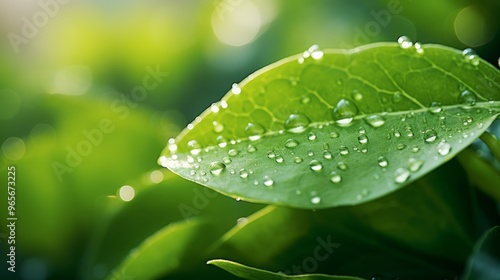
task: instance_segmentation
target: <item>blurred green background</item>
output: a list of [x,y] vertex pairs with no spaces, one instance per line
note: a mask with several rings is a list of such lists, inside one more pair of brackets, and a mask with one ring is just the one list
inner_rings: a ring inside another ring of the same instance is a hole
[[[193,204],[193,197],[203,189],[177,178],[157,165],[157,157],[169,138],[174,136],[203,110],[222,97],[234,82],[238,82],[256,70],[277,60],[303,51],[313,44],[326,48],[350,48],[373,42],[394,41],[401,35],[407,35],[414,41],[443,44],[460,49],[471,47],[483,58],[496,66],[500,61],[500,2],[496,0],[465,1],[461,0],[422,1],[400,0],[355,1],[215,0],[162,1],[116,0],[4,0],[0,4],[0,106],[1,183],[6,186],[8,166],[16,166],[16,214],[18,218],[16,230],[16,275],[6,271],[7,231],[5,226],[0,227],[1,279],[51,279],[102,278],[134,247],[143,239],[165,225],[186,218],[180,208],[181,203]],[[193,215],[202,215],[232,207],[228,220],[250,213],[261,206],[239,203],[217,196],[221,203],[211,203]],[[1,190],[0,219],[5,224],[7,216],[6,191]]]

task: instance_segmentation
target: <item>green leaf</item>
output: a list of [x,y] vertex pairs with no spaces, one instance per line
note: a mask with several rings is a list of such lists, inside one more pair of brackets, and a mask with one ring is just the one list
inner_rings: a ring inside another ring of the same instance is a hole
[[352,50],[328,50],[324,52],[312,49],[303,54],[290,57],[266,67],[251,75],[239,85],[234,85],[229,93],[199,116],[175,140],[171,139],[159,159],[161,165],[186,178],[230,196],[250,201],[304,208],[322,208],[363,203],[394,191],[417,179],[450,159],[467,146],[487,128],[500,112],[500,78],[499,71],[476,56],[464,55],[457,50],[437,45],[425,45],[418,51],[413,47],[405,49],[395,43],[380,43]]
[[[184,259],[197,255],[204,254],[199,249],[199,245],[210,231],[210,224],[205,220],[195,219],[190,220],[169,225],[160,230],[146,240],[129,254],[123,262],[114,270],[110,274],[107,279],[111,280],[118,279],[155,279],[160,275],[174,271],[180,267]],[[210,235],[209,239],[214,238]]]
[[227,255],[236,256],[242,258],[256,265],[263,265],[271,263],[274,257],[295,242],[301,237],[306,234],[310,227],[310,223],[311,217],[306,212],[295,209],[272,206],[268,206],[246,218],[239,219],[238,224],[220,238],[216,253],[218,257]]
[[492,280],[499,279],[500,273],[500,226],[495,226],[495,227],[486,232],[478,241],[473,252],[468,261],[464,276],[462,279],[467,280],[481,279],[484,280]]
[[234,275],[244,279],[251,280],[284,280],[288,279],[301,280],[363,280],[362,278],[346,276],[333,276],[321,274],[311,274],[288,276],[284,274],[271,272],[247,266],[231,261],[218,259],[209,261],[208,263],[219,267],[229,272]]

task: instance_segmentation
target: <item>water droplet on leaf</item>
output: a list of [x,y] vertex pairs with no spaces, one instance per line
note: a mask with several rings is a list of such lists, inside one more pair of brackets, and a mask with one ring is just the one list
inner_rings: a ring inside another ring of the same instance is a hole
[[291,114],[285,122],[285,129],[290,132],[295,133],[300,133],[305,131],[310,123],[310,122],[309,118],[302,114]]
[[212,162],[209,167],[209,169],[210,173],[217,176],[219,175],[224,171],[226,167],[224,163],[220,162]]
[[410,171],[404,168],[399,168],[395,171],[394,176],[394,178],[395,182],[401,184],[407,181],[409,178],[411,174]]
[[337,183],[341,182],[342,178],[341,175],[340,175],[334,171],[333,170],[330,174],[330,181],[333,183]]
[[410,37],[404,36],[400,36],[397,41],[401,48],[406,49],[410,48],[413,44],[409,38]]
[[292,139],[288,139],[285,143],[285,147],[291,149],[292,149],[296,148],[299,144],[300,143],[296,140]]
[[388,165],[388,161],[384,156],[380,156],[378,159],[378,165],[381,167],[387,167]]
[[378,127],[379,127],[385,124],[385,120],[382,116],[378,115],[370,115],[366,117],[365,120],[368,124],[375,128]]
[[265,128],[260,125],[255,123],[248,123],[246,127],[245,126],[245,131],[251,141],[255,141],[260,139],[265,132]]
[[332,112],[332,116],[334,121],[341,126],[346,126],[350,124],[355,116],[356,116],[358,112],[358,108],[357,107],[353,102],[346,99],[341,99],[334,108]]
[[450,144],[446,142],[442,142],[437,145],[437,149],[438,153],[442,156],[444,156],[448,155],[452,148]]
[[428,129],[424,131],[423,137],[425,141],[425,142],[429,143],[434,142],[437,138],[437,132],[433,129]]
[[321,171],[323,167],[322,163],[317,160],[313,160],[310,162],[310,166],[311,170],[316,171]]

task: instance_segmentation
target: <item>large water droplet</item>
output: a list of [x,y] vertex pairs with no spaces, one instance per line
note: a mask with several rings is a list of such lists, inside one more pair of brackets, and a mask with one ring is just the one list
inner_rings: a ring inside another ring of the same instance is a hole
[[310,162],[310,166],[311,170],[316,171],[321,171],[323,167],[322,163],[317,160],[313,160]]
[[255,123],[248,123],[246,127],[245,126],[245,131],[250,140],[253,141],[259,140],[265,132],[265,128],[260,125]]
[[342,179],[341,175],[337,173],[334,171],[333,170],[330,174],[330,181],[333,183],[340,183]]
[[310,123],[310,119],[309,118],[302,114],[291,114],[285,122],[284,126],[286,130],[292,133],[300,133],[305,131]]
[[419,170],[422,166],[424,163],[424,161],[422,160],[418,160],[414,158],[410,158],[409,160],[408,158],[407,164],[411,172],[415,172]]
[[316,205],[320,203],[321,202],[321,198],[319,196],[316,196],[312,197],[310,201],[311,201],[311,203]]
[[462,55],[463,55],[466,62],[470,63],[475,66],[477,66],[480,62],[480,61],[479,57],[473,49],[469,48],[463,50]]
[[190,153],[193,155],[198,155],[201,151],[201,145],[195,140],[190,140],[189,142],[188,140],[187,146],[190,150]]
[[224,163],[220,162],[212,162],[209,167],[209,169],[210,173],[217,176],[219,175],[224,171],[226,167]]
[[358,136],[358,140],[360,144],[367,144],[369,140],[366,134],[362,134]]
[[437,132],[433,129],[428,129],[423,132],[423,137],[425,141],[425,142],[429,143],[434,142],[437,138]]
[[405,36],[400,36],[397,41],[401,48],[406,49],[410,48],[413,44],[410,39],[409,37]]
[[249,174],[249,172],[245,169],[241,169],[239,172],[240,177],[243,179],[244,179],[248,178]]
[[343,145],[342,144],[339,148],[339,153],[342,155],[346,155],[350,152],[349,151],[348,147],[347,147]]
[[446,142],[442,142],[437,145],[437,149],[438,153],[442,156],[444,156],[448,155],[452,148],[450,144]]
[[341,99],[334,108],[332,112],[332,116],[334,121],[338,124],[342,126],[346,126],[350,124],[355,116],[357,115],[358,111],[358,109],[354,102],[350,101],[346,99]]
[[318,60],[322,58],[324,54],[323,52],[318,45],[312,45],[307,51],[313,59]]
[[464,90],[460,95],[458,101],[462,104],[464,104],[468,106],[474,106],[476,103],[476,97],[474,93],[468,90]]
[[406,182],[409,178],[411,174],[410,171],[404,168],[399,168],[395,171],[394,176],[394,178],[395,182],[400,184]]
[[269,187],[273,186],[274,185],[274,181],[268,176],[264,176],[263,181],[264,186]]
[[385,124],[385,118],[379,115],[370,115],[365,118],[365,120],[366,122],[373,127],[379,127]]
[[388,165],[388,161],[384,156],[380,156],[378,159],[378,165],[381,167],[387,167]]
[[285,143],[285,147],[291,149],[292,149],[296,148],[299,144],[300,143],[296,140],[292,139],[288,139]]

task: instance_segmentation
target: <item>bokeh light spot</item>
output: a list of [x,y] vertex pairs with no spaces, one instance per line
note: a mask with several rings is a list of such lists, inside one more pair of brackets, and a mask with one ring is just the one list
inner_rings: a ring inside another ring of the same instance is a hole
[[253,41],[257,36],[262,24],[261,16],[259,10],[251,0],[241,0],[237,1],[223,0],[214,9],[211,19],[212,28],[217,38],[223,43],[234,46],[243,46]]
[[2,150],[4,154],[7,159],[15,161],[19,160],[25,155],[26,149],[24,141],[22,139],[15,137],[10,137],[3,142],[2,146]]
[[123,201],[128,202],[132,200],[135,196],[135,192],[134,188],[128,185],[124,185],[126,186],[122,186],[119,190],[119,196]]
[[496,30],[492,25],[488,24],[488,20],[487,16],[483,13],[476,7],[472,6],[468,6],[460,11],[455,18],[454,27],[457,38],[464,44],[471,47],[477,47],[485,44],[492,40],[493,37]]

